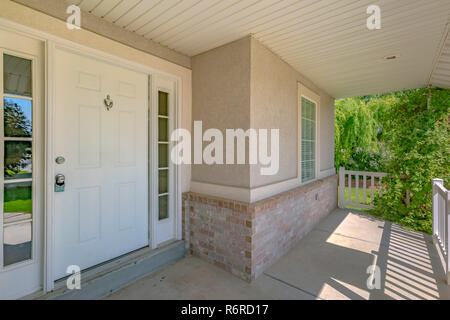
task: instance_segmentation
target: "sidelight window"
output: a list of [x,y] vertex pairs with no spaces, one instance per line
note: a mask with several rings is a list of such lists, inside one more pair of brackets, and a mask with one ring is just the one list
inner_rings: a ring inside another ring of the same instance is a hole
[[0,198],[1,208],[0,229],[2,248],[2,254],[0,259],[3,263],[0,267],[4,267],[32,259],[33,210],[32,195],[33,169],[33,119],[32,60],[27,59],[3,53],[2,58],[3,75],[2,104],[0,117],[2,124],[0,131],[0,149],[1,158],[0,167],[3,173],[0,179]]
[[169,218],[169,200],[170,196],[169,189],[169,166],[170,168],[169,152],[169,94],[162,91],[158,91],[158,220],[164,220]]

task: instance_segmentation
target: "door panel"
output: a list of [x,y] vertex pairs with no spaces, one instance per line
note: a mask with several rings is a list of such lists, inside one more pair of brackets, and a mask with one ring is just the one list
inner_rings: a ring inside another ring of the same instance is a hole
[[[66,270],[69,265],[77,265],[82,269],[87,268],[148,245],[148,79],[146,75],[135,72],[93,59],[58,49],[55,53],[56,92],[55,101],[55,157],[62,156],[66,161],[62,164],[55,164],[55,173],[65,174],[66,180],[65,192],[55,193],[55,279],[66,276]],[[104,102],[108,94],[112,100],[114,105],[108,110]]]

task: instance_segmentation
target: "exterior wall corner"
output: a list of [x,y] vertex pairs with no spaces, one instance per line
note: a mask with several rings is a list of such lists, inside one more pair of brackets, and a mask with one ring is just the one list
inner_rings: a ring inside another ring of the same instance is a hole
[[254,203],[250,203],[218,198],[190,192],[183,194],[183,226],[184,238],[188,252],[217,266],[249,282],[257,278],[266,269],[284,255],[321,221],[337,207],[337,174],[290,190]]

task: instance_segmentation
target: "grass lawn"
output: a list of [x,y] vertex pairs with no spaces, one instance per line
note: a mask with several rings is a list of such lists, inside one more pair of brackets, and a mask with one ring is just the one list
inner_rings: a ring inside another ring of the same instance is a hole
[[[362,188],[359,188],[358,197],[359,200],[357,202],[356,193],[356,188],[352,186],[351,193],[351,202],[356,203],[364,203],[364,193]],[[371,190],[367,188],[367,203],[369,206],[372,202],[371,197]],[[346,187],[345,190],[345,199],[348,199],[349,193],[348,187]],[[356,209],[361,210],[366,210],[364,209],[350,206],[346,206],[346,208]],[[339,192],[338,194],[338,202],[339,200]]]
[[23,187],[5,188],[4,193],[4,212],[6,213],[15,212],[32,213],[31,187]]

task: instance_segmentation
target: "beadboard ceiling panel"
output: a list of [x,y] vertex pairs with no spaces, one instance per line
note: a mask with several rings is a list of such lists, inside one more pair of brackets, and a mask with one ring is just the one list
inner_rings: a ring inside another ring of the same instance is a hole
[[[72,0],[67,2],[79,5],[84,10],[128,30],[188,56],[196,55],[251,34],[281,58],[333,96],[338,98],[412,88],[423,87],[429,84],[450,88],[450,40],[447,27],[450,15],[450,0],[232,0]],[[371,31],[366,28],[367,6],[376,4],[381,7],[382,29]],[[387,60],[388,56],[395,56],[395,59]]]
[[433,74],[432,74],[430,83],[435,86],[443,87],[446,88],[450,88],[450,26],[448,26],[446,34],[443,40],[440,53],[437,59]]

